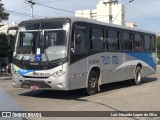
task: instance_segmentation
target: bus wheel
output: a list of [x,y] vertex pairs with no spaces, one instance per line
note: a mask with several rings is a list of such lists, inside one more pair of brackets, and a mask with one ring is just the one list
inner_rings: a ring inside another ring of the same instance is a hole
[[98,77],[97,73],[93,70],[91,70],[89,76],[88,80],[87,91],[86,91],[88,95],[93,95],[97,93],[98,89]]
[[6,66],[2,66],[1,71],[5,73],[6,71]]
[[132,84],[136,85],[140,85],[142,80],[142,77],[141,68],[138,66],[135,71],[135,78],[132,80],[131,81]]

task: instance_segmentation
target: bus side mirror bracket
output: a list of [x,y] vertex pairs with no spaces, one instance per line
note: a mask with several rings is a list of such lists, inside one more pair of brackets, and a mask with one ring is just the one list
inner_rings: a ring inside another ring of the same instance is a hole
[[71,47],[71,52],[74,53],[75,53],[74,47]]
[[80,34],[77,34],[76,37],[76,41],[75,39],[76,45],[79,45],[81,42],[80,36],[81,38]]
[[80,34],[76,35],[75,34],[74,41],[71,42],[71,52],[74,53],[75,53],[75,49],[76,45],[79,45],[81,43]]
[[13,52],[13,57],[16,58],[17,54],[16,56],[16,52]]

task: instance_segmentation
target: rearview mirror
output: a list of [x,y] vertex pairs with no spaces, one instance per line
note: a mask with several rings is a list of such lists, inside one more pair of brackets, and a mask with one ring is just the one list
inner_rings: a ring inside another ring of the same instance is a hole
[[76,44],[80,44],[81,42],[81,36],[82,35],[78,34],[76,36]]

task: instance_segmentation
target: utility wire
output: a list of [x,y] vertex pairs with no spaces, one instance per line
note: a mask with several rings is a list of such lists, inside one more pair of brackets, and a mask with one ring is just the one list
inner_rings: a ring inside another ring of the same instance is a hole
[[[156,17],[143,12],[144,12],[134,7],[125,1],[125,0],[121,0],[122,2],[125,3],[127,6],[129,6],[129,7],[125,7],[131,11],[136,12],[139,15],[139,17],[143,18],[142,17],[148,18],[148,19],[152,19],[152,20],[160,20],[160,18],[159,17]],[[130,7],[130,8],[129,8]]]
[[56,2],[66,1],[68,0],[50,0],[46,1],[48,0],[42,1],[44,0],[38,0],[38,3],[42,4],[46,4]]
[[148,20],[157,21],[159,19],[154,19],[147,16],[136,13],[135,11],[127,7],[126,6],[127,12],[128,12],[133,15],[139,18],[140,19],[147,21],[145,20],[147,19]]
[[112,21],[112,24],[114,22],[122,10],[121,8],[120,10],[117,14]]
[[154,20],[155,21],[160,20],[160,19],[154,18],[140,13],[134,10],[129,7],[126,6],[126,8],[128,11],[126,12],[129,12],[142,19],[145,19],[143,18],[150,20]]
[[9,6],[8,8],[16,8],[24,4],[23,2],[21,3],[20,3],[16,5]]
[[[77,12],[73,11],[67,10],[59,8],[49,6],[45,5],[35,2],[35,4],[39,5],[40,6],[41,6],[52,9],[61,11],[70,13],[75,14]],[[108,15],[97,15],[99,16],[106,17],[110,15]],[[77,13],[77,14],[90,15],[90,14]]]
[[76,13],[73,11],[71,11],[58,8],[45,5],[35,2],[35,4],[45,7],[53,9],[62,11],[72,13]]
[[13,11],[17,10],[15,11],[27,8],[29,6],[26,4],[24,4],[20,6],[15,8],[11,8],[10,10],[15,10]]
[[[30,17],[30,14],[26,13],[19,12],[11,10],[6,10],[6,12],[8,12],[12,14],[23,16],[28,17]],[[44,18],[44,16],[34,15],[35,18]]]

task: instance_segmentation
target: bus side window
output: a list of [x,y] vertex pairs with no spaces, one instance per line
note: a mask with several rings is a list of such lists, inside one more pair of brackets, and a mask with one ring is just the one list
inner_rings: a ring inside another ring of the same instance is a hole
[[108,37],[107,41],[108,45],[107,43],[108,47],[108,50],[119,50],[119,35],[120,35],[118,31],[112,30],[108,30]]
[[123,33],[123,34],[122,47],[123,45],[122,49],[125,50],[132,50],[132,33],[126,32]]
[[146,51],[150,51],[151,49],[151,42],[150,44],[151,41],[150,36],[146,35],[145,34],[144,41],[144,50]]
[[139,51],[143,50],[142,49],[142,35],[136,33],[135,35],[134,33],[134,50]]
[[[71,43],[72,44],[71,46],[73,46],[73,45],[74,44],[75,44],[75,52],[74,50],[75,54],[85,54],[86,52],[86,45],[85,41],[86,43],[85,36],[85,29],[83,28],[78,28],[76,29],[75,30],[75,34],[74,41],[75,43]],[[70,48],[72,49],[74,48]]]
[[90,31],[91,35],[89,36],[91,36],[90,41],[90,49],[95,50],[104,50],[105,48],[105,43],[104,34],[104,30],[99,28],[91,28],[91,33]]

